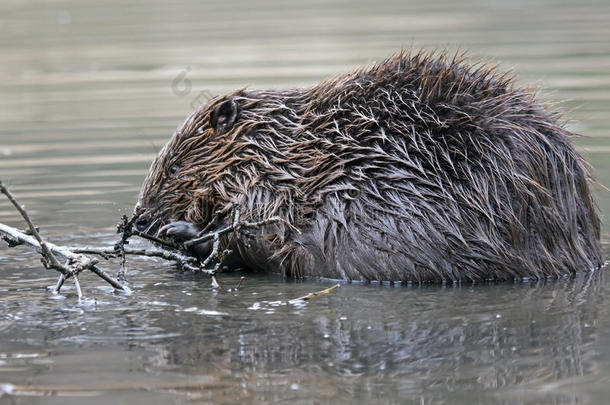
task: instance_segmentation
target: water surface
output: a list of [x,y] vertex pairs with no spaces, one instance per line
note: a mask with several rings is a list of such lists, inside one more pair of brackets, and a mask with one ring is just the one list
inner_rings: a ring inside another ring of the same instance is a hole
[[[206,276],[181,273],[165,262],[141,259],[128,261],[128,276],[134,295],[117,295],[90,274],[82,277],[86,299],[79,303],[69,282],[60,296],[52,296],[45,288],[55,282],[55,273],[43,270],[36,255],[25,250],[1,248],[0,253],[0,379],[1,403],[93,403],[251,403],[574,404],[606,404],[610,389],[610,314],[606,300],[610,287],[604,270],[555,281],[453,286],[393,287],[378,285],[348,285],[304,304],[289,300],[331,285],[320,281],[289,282],[275,276],[247,274],[247,283],[236,292],[217,292]],[[114,241],[115,225],[121,215],[130,212],[151,159],[193,107],[215,94],[246,86],[253,88],[309,85],[331,75],[384,58],[404,47],[468,49],[473,58],[493,61],[514,70],[520,82],[543,86],[545,99],[561,100],[570,128],[584,136],[575,140],[601,186],[595,188],[603,218],[603,244],[608,258],[610,197],[602,185],[610,186],[610,3],[603,1],[504,2],[500,1],[366,2],[362,1],[258,2],[123,2],[35,1],[4,1],[0,8],[0,176],[27,207],[46,237],[60,244],[108,245]],[[21,226],[10,206],[0,198],[0,222]],[[223,286],[235,287],[241,274],[222,275]],[[116,261],[105,266],[116,272]]]

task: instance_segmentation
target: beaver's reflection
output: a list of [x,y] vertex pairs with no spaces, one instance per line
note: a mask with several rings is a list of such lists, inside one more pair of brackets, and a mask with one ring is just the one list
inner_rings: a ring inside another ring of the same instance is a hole
[[370,286],[345,286],[340,293],[328,297],[328,301],[298,309],[280,302],[259,302],[258,311],[249,311],[238,317],[228,317],[216,326],[218,335],[213,338],[208,327],[194,326],[179,339],[163,347],[163,360],[167,365],[196,370],[205,369],[240,378],[255,372],[267,376],[274,373],[308,376],[308,370],[316,370],[317,377],[363,390],[368,383],[374,391],[376,385],[406,393],[460,386],[459,390],[496,388],[509,386],[538,384],[591,373],[595,366],[590,346],[596,339],[598,313],[603,303],[603,270],[573,279],[534,284],[521,283],[465,287],[377,288]]

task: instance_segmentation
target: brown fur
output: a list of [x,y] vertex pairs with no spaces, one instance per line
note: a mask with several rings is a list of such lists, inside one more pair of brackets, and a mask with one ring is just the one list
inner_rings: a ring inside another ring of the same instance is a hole
[[155,159],[141,191],[139,204],[147,210],[147,227],[152,231],[172,221],[185,220],[201,228],[215,211],[231,201],[240,205],[245,220],[259,220],[278,215],[302,231],[302,236],[284,226],[269,227],[253,241],[238,236],[228,241],[246,267],[281,272],[287,276],[319,276],[354,280],[449,281],[555,277],[601,267],[600,226],[583,161],[571,145],[569,131],[562,126],[556,113],[535,100],[531,90],[514,86],[513,78],[486,65],[470,65],[459,56],[450,59],[443,55],[401,53],[381,63],[327,80],[313,87],[278,90],[240,90],[216,98],[192,113]]

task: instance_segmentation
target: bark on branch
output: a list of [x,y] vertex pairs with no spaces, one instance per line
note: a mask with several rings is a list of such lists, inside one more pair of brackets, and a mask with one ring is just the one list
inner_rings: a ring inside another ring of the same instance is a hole
[[[79,299],[83,296],[78,276],[83,270],[89,270],[116,289],[128,293],[132,292],[125,283],[125,261],[127,255],[156,257],[175,262],[181,270],[206,273],[211,276],[213,288],[222,289],[216,276],[222,266],[222,258],[230,252],[226,249],[220,250],[220,239],[223,235],[261,228],[267,225],[281,222],[296,232],[301,232],[281,218],[273,217],[257,222],[241,221],[239,207],[232,205],[216,212],[211,220],[196,237],[181,244],[137,231],[133,227],[139,215],[137,210],[131,218],[124,216],[118,226],[118,233],[122,236],[113,247],[81,247],[59,246],[43,239],[24,207],[18,203],[13,195],[0,180],[0,192],[6,196],[28,225],[28,232],[0,223],[0,236],[12,247],[24,245],[41,254],[43,265],[60,273],[58,281],[53,289],[53,293],[58,293],[66,280],[73,278]],[[120,257],[120,267],[117,280],[98,266],[99,259],[91,256],[98,256],[104,259]],[[188,248],[213,239],[212,252],[202,261],[188,254]],[[132,236],[140,237],[151,241],[162,248],[139,249],[127,247]],[[338,285],[326,289],[297,299],[298,300],[307,300],[334,290]],[[216,230],[211,230],[219,224],[219,220],[232,214],[231,224]],[[238,290],[245,278],[241,277],[238,287],[226,291]]]
[[[58,257],[66,261],[66,265],[59,264],[59,268],[51,267],[61,273],[60,279],[63,280],[55,287],[54,292],[58,292],[66,279],[76,276],[84,270],[90,270],[116,289],[128,292],[129,288],[109,275],[103,270],[97,266],[98,260],[83,255],[72,251],[68,247],[59,246],[47,241],[43,241],[46,251],[51,253],[56,260]],[[45,252],[37,239],[17,229],[4,224],[0,223],[0,234],[8,237],[22,245],[25,245],[40,253],[44,258]]]
[[[9,238],[13,245],[16,243],[26,245],[41,254],[43,263],[46,268],[50,268],[60,272],[59,279],[52,292],[58,293],[67,278],[73,278],[79,298],[82,298],[82,290],[78,278],[79,273],[85,270],[89,270],[98,276],[116,289],[126,292],[130,292],[130,289],[125,285],[109,275],[97,265],[98,259],[88,257],[82,254],[75,253],[64,247],[53,244],[44,240],[40,235],[24,207],[20,205],[12,194],[0,179],[0,192],[6,196],[28,225],[31,236],[17,229],[0,223],[0,232],[5,238]],[[65,261],[63,264],[59,262],[58,257]]]

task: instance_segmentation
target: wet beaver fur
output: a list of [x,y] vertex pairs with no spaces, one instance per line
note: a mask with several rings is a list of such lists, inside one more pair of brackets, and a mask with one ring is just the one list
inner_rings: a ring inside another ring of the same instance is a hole
[[[589,176],[583,161],[570,142],[570,133],[561,123],[557,114],[536,100],[532,90],[516,86],[512,77],[484,64],[471,65],[460,56],[449,58],[440,53],[401,53],[371,67],[344,74],[308,88],[261,90],[240,90],[215,98],[192,113],[157,156],[142,187],[138,205],[146,211],[136,225],[141,229],[189,240],[210,220],[214,212],[232,202],[239,205],[244,220],[260,220],[278,215],[303,232],[299,234],[286,225],[269,225],[253,239],[234,234],[221,242],[234,253],[224,261],[230,266],[278,272],[290,277],[317,276],[351,280],[438,282],[556,277],[601,267],[600,222],[588,184]],[[196,246],[194,253],[202,258],[210,254],[210,244]]]

